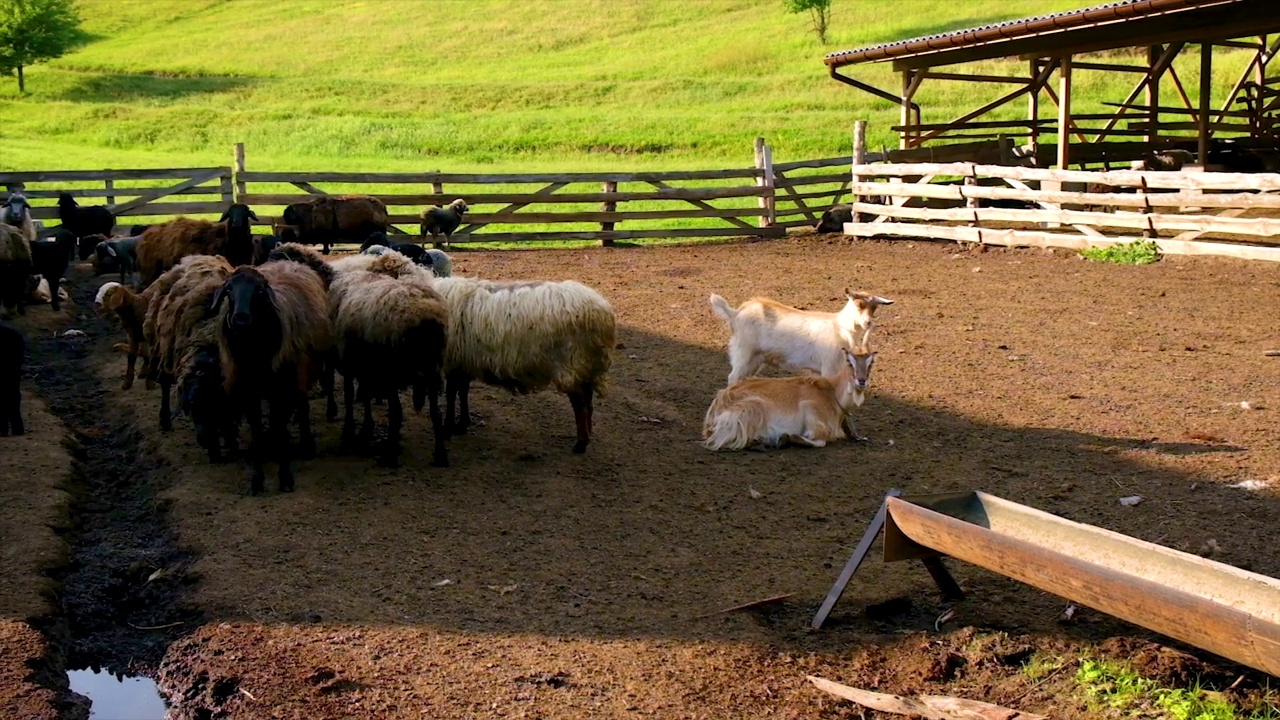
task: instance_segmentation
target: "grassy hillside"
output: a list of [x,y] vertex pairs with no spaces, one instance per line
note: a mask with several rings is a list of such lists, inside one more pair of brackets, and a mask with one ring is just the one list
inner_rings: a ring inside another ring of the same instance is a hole
[[[819,46],[803,16],[785,14],[781,0],[433,0],[427,3],[404,0],[289,0],[81,0],[87,28],[97,38],[82,50],[28,72],[28,95],[19,97],[12,80],[0,87],[0,112],[5,138],[0,169],[38,169],[181,165],[227,162],[233,141],[247,143],[250,167],[261,169],[601,169],[627,167],[701,167],[750,164],[752,137],[767,136],[779,161],[847,153],[850,124],[859,117],[872,120],[872,143],[890,142],[897,109],[828,79],[820,58],[828,51],[1083,5],[1080,0],[835,0],[830,45]],[[947,105],[971,103],[974,88],[957,85],[922,99]],[[857,75],[892,89],[888,67],[860,69]]]

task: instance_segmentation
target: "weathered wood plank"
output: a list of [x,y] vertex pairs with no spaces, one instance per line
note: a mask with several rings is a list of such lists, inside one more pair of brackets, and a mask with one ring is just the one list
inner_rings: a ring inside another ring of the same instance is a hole
[[784,179],[779,176],[774,185],[778,188],[795,187],[807,185],[830,183],[840,183],[849,180],[850,174],[843,171],[839,173],[803,176],[789,176]]
[[[779,163],[775,163],[775,172],[785,172],[798,169],[807,168],[842,167],[848,166],[851,162],[851,156],[837,157]],[[870,158],[868,161],[874,162],[878,158]]]
[[866,183],[857,183],[850,191],[858,194],[870,196],[895,196],[922,197],[962,201],[969,198],[1015,200],[1044,203],[1064,203],[1142,208],[1148,206],[1175,207],[1256,208],[1280,208],[1280,195],[1255,193],[1195,194],[1180,192],[1151,193],[1144,195],[1136,193],[1092,193],[1065,191],[1043,191],[998,187],[948,185],[921,185],[901,183]]
[[[683,199],[699,208],[706,210],[718,210],[715,207],[698,199],[685,196]],[[648,181],[661,192],[666,192],[675,189],[660,180]],[[731,217],[728,222],[738,227],[749,230],[754,230],[753,225]],[[759,197],[763,197],[762,193],[768,189],[762,187],[753,188]]]
[[230,168],[214,168],[203,167],[197,168],[131,169],[105,170],[29,171],[25,172],[0,172],[0,185],[14,183],[100,181],[108,179],[124,180],[177,179],[190,177],[194,173],[217,171],[230,175]]
[[622,182],[647,182],[653,180],[704,180],[760,177],[760,170],[753,168],[739,169],[638,172],[527,173],[497,174],[435,173],[360,173],[338,172],[245,172],[238,177],[247,182],[315,182],[409,184],[457,183],[468,184],[502,184],[566,182],[600,183],[605,181]]
[[454,244],[472,242],[508,242],[531,241],[576,240],[616,240],[654,238],[700,237],[782,237],[786,232],[781,228],[753,228],[748,229],[734,228],[677,228],[658,230],[636,230],[605,232],[599,231],[566,232],[562,231],[543,232],[479,233],[455,234],[452,240]]
[[[118,215],[125,216],[162,216],[188,214],[220,214],[228,208],[230,204],[219,201],[204,201],[198,202],[153,203],[130,209]],[[31,207],[33,219],[58,219],[58,211],[56,207]]]
[[222,173],[217,170],[199,173],[180,183],[166,188],[158,188],[143,194],[132,200],[112,206],[107,207],[115,215],[127,215],[134,209],[149,203],[161,197],[177,194],[184,190],[221,177]]
[[[941,226],[902,223],[862,224],[846,223],[844,234],[861,237],[886,235],[910,238],[935,239],[1014,247],[1061,248],[1080,250],[1092,247],[1107,247],[1115,244],[1149,240],[1139,236],[1114,236],[1095,238],[1074,234],[1027,230],[991,229],[961,226]],[[1262,246],[1216,242],[1157,239],[1151,241],[1156,243],[1162,253],[1172,255],[1200,255],[1280,262],[1280,246]]]
[[[598,191],[587,193],[569,193],[549,195],[510,193],[464,193],[441,195],[394,195],[372,194],[389,206],[445,204],[456,198],[462,198],[470,205],[493,203],[598,203],[610,201],[617,202],[644,200],[698,200],[763,196],[765,189],[749,186],[705,189],[677,188],[669,187],[664,189],[606,194]],[[251,205],[281,206],[308,200],[309,196],[290,194],[265,194],[249,193],[241,200]]]
[[[542,197],[551,195],[570,184],[565,182],[553,182],[538,190],[532,195]],[[498,210],[493,214],[500,214],[514,212],[524,208],[533,203],[525,202],[517,202],[506,205]],[[455,232],[466,233],[472,231],[479,225],[473,222],[469,222]],[[442,194],[443,184],[437,184],[433,186],[433,193],[437,188],[442,191],[436,194]],[[608,204],[608,200],[604,202],[602,204]]]
[[852,169],[856,175],[871,177],[900,177],[932,174],[938,176],[970,176],[1010,178],[1026,181],[1047,181],[1093,183],[1114,186],[1145,187],[1183,189],[1207,189],[1280,191],[1280,173],[1197,173],[1119,170],[1115,171],[1079,171],[991,165],[973,165],[969,163],[912,163],[908,164],[866,164]]
[[[56,199],[61,192],[65,192],[76,198],[126,198],[139,196],[160,189],[153,187],[122,187],[114,185],[110,188],[94,188],[61,190],[37,190],[29,189],[23,190],[23,194],[29,199]],[[218,195],[222,192],[218,184],[209,186],[193,187],[170,195],[181,196]],[[0,191],[0,200],[7,199],[9,193]]]
[[866,203],[855,203],[853,211],[890,217],[927,220],[1022,222],[1034,223],[1049,222],[1090,226],[1163,231],[1179,231],[1216,232],[1263,237],[1280,236],[1280,218],[1238,218],[1207,215],[1182,215],[1096,212],[1044,209],[974,208],[917,208]]
[[764,211],[758,208],[712,209],[679,209],[644,211],[616,211],[612,212],[596,211],[566,212],[559,213],[513,212],[466,215],[468,222],[474,225],[495,224],[531,223],[616,222],[631,220],[654,220],[688,218],[721,218],[754,217],[762,215]]

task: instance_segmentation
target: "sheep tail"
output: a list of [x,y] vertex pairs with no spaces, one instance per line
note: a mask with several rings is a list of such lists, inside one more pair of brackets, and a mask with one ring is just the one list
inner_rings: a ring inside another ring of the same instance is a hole
[[737,310],[729,305],[729,303],[722,297],[714,293],[710,295],[710,303],[714,312],[728,322],[732,322],[737,314]]

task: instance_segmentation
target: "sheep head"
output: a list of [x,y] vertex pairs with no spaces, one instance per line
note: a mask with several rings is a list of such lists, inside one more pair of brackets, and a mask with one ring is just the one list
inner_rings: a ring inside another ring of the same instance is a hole
[[221,313],[223,333],[232,336],[242,336],[252,332],[256,325],[260,325],[269,318],[275,318],[278,327],[278,316],[274,291],[260,272],[249,266],[240,266],[217,290],[211,302],[211,310]]
[[466,202],[462,199],[456,199],[449,204],[448,208],[453,210],[454,212],[459,218],[469,211],[469,208]]
[[361,251],[363,252],[371,247],[376,245],[383,246],[389,246],[390,242],[384,232],[375,231],[361,244]]
[[24,217],[29,214],[29,204],[26,197],[20,193],[15,192],[10,194],[4,205],[5,210],[4,217],[4,222],[14,226],[20,226],[24,221]]
[[243,235],[248,235],[250,228],[250,220],[258,220],[257,216],[247,205],[240,203],[234,203],[222,215],[219,222],[226,222],[229,228],[238,231]]

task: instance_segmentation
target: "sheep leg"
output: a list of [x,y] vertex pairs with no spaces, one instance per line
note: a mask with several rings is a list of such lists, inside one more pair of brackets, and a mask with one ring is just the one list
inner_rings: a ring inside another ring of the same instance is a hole
[[438,397],[440,389],[441,378],[438,373],[433,373],[428,377],[426,390],[430,407],[429,411],[432,423],[434,440],[433,465],[444,468],[449,466],[447,447],[446,443],[449,433],[448,428],[442,416]]
[[309,413],[309,400],[305,392],[299,394],[299,402],[296,410],[299,427],[299,450],[298,457],[302,460],[310,460],[315,458],[317,452],[315,436],[312,432]]
[[372,401],[375,393],[371,388],[367,392],[362,390],[364,414],[359,437],[359,444],[362,451],[367,451],[371,448],[374,434],[375,427],[372,415]]
[[333,360],[331,358],[327,363],[321,374],[321,381],[323,390],[326,397],[326,422],[332,422],[337,419],[338,413],[338,409],[335,394],[335,372]]
[[587,383],[576,390],[567,393],[574,412],[577,429],[577,440],[573,448],[574,454],[581,454],[585,452],[590,439],[590,411],[592,392],[591,384]]
[[354,449],[355,441],[355,421],[354,416],[355,394],[355,381],[352,373],[348,372],[344,377],[344,419],[341,443],[342,450],[349,452]]
[[[447,421],[449,425],[449,434],[454,435],[465,434],[470,424],[469,401],[468,403],[470,377],[463,372],[455,372],[448,376],[446,382],[447,408]],[[455,399],[459,407],[456,419],[454,413]]]
[[379,461],[380,466],[393,468],[399,466],[400,438],[403,421],[403,409],[398,391],[392,391],[387,399],[388,411],[388,426],[387,437]]
[[257,398],[245,404],[245,409],[251,434],[250,441],[250,453],[252,469],[250,480],[250,489],[251,495],[260,495],[264,489],[263,448],[263,431],[261,405]]
[[280,492],[292,492],[294,488],[294,478],[291,466],[291,457],[287,426],[294,409],[303,398],[296,398],[290,393],[274,399],[270,402],[271,415],[270,420],[270,434],[274,436],[271,442],[277,452],[278,472],[278,488]]
[[55,312],[61,311],[60,310],[59,287],[61,278],[49,278],[49,283],[51,294],[51,309]]
[[131,340],[129,344],[127,362],[126,374],[122,389],[127,390],[132,387],[135,377],[135,370],[139,349],[137,341]]
[[166,374],[161,374],[159,381],[161,392],[161,401],[159,413],[159,426],[162,432],[170,432],[172,429],[171,392],[172,379]]

